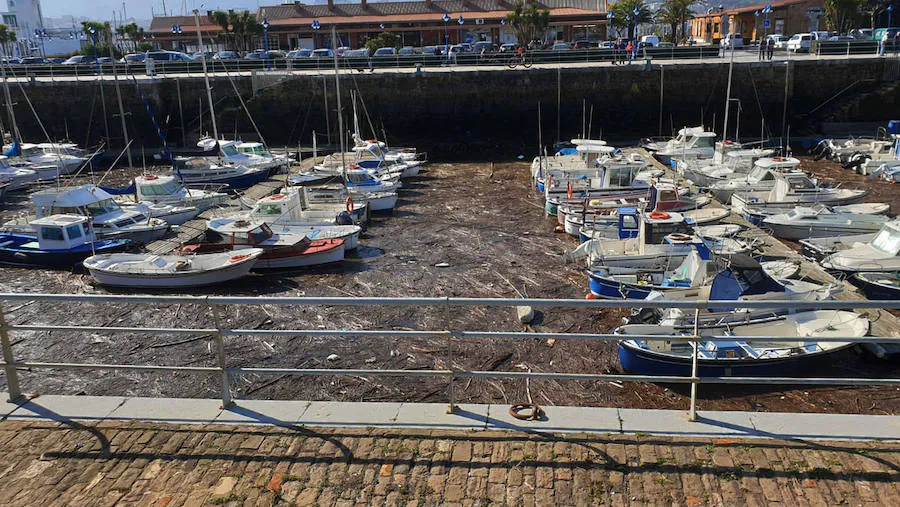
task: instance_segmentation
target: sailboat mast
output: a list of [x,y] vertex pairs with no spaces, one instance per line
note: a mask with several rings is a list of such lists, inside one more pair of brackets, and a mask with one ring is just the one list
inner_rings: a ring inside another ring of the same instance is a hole
[[2,72],[2,76],[7,109],[9,114],[15,139],[22,143],[21,136],[18,127],[12,103],[11,95],[9,88],[8,80],[6,70],[4,65],[0,63],[0,72]]
[[[201,59],[204,76],[212,126],[214,140],[218,141],[219,139],[213,102],[206,61],[206,57],[204,55]],[[194,9],[193,13],[194,13],[197,35],[198,45],[198,50],[202,52],[202,39],[200,26],[199,11],[198,9]]]
[[339,135],[339,147],[341,151],[341,163],[342,173],[345,183],[347,180],[347,176],[345,160],[345,143],[343,122],[340,87],[339,72],[339,67],[336,50],[337,44],[336,28],[332,24],[332,38],[333,58],[335,74],[335,86],[337,110]]
[[734,57],[734,46],[731,44],[731,56],[729,64],[728,77],[725,106],[723,130],[722,140],[725,141],[727,138],[727,134],[730,100],[731,94],[732,80]]
[[[110,43],[109,52],[112,63],[115,87],[116,91],[120,117],[124,141],[126,147],[130,146],[130,142],[128,134],[122,98],[113,50],[112,44]],[[130,148],[126,148],[126,151],[128,162],[129,169],[134,167]]]

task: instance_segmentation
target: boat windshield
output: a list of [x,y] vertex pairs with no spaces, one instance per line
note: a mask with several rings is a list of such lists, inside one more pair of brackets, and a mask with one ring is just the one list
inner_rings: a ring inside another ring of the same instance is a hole
[[265,224],[263,224],[249,232],[254,244],[258,244],[263,242],[270,238],[272,235],[271,229]]
[[628,167],[611,167],[607,169],[609,176],[609,180],[608,184],[610,187],[621,186],[629,186],[632,184],[637,168],[633,166]]
[[106,199],[101,201],[90,203],[82,207],[59,206],[55,205],[51,208],[52,213],[57,214],[71,214],[84,215],[86,213],[91,216],[98,216],[119,210],[120,209],[117,203],[111,199]]
[[174,180],[166,183],[155,185],[141,185],[141,194],[149,196],[154,196],[173,195],[178,193],[180,189],[179,185]]
[[710,148],[714,147],[715,141],[715,136],[698,136],[693,143],[693,147],[698,148]]
[[891,256],[896,256],[900,250],[900,231],[886,227],[881,230],[871,242],[871,246],[884,253]]
[[810,179],[803,177],[805,178],[792,178],[788,180],[791,190],[806,189],[812,189],[816,188],[814,183]]
[[238,152],[234,145],[226,145],[221,147],[222,152],[226,157],[230,157],[238,154]]
[[280,204],[261,204],[255,214],[261,215],[272,216],[280,216],[282,213],[282,208]]
[[761,181],[770,180],[773,178],[771,173],[765,168],[756,165],[748,175],[748,180],[757,182]]
[[261,145],[254,145],[250,146],[242,146],[238,149],[241,153],[265,156],[267,155],[265,148]]

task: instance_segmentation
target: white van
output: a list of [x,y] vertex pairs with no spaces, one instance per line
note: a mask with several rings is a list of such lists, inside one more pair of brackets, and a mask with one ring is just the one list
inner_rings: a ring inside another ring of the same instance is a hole
[[721,47],[725,47],[732,48],[741,47],[744,45],[743,36],[739,33],[728,33],[721,39],[720,44]]
[[660,41],[658,36],[654,35],[646,35],[642,36],[640,42],[642,47],[646,46],[655,47],[659,47]]
[[792,36],[788,41],[786,45],[786,50],[793,52],[808,52],[810,49],[813,36],[811,33],[800,33]]

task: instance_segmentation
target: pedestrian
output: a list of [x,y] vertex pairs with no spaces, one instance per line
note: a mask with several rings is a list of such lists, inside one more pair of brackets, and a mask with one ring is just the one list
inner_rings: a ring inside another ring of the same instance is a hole
[[618,39],[614,42],[613,42],[611,47],[612,49],[612,64],[617,66],[618,62],[618,52],[619,44],[622,40]]
[[896,57],[898,53],[898,49],[900,49],[900,30],[898,30],[895,34],[893,38],[893,46],[894,54]]
[[759,41],[758,56],[758,60],[761,61],[765,60],[766,56],[767,44],[767,39],[766,39]]
[[887,31],[888,30],[885,30],[879,42],[879,47],[878,52],[879,50],[879,56],[884,56],[885,48],[885,46],[887,42],[889,37]]
[[775,47],[775,42],[774,38],[769,38],[767,41],[767,57],[770,62],[773,58],[774,51]]
[[634,54],[633,52],[634,50],[633,41],[629,40],[627,45],[625,49],[627,53],[628,59],[628,64],[630,65],[634,58]]

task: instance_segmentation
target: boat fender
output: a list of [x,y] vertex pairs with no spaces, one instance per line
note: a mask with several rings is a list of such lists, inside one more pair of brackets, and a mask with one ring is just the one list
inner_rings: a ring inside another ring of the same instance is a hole
[[777,162],[783,162],[787,160],[785,157],[778,156],[776,157],[772,157],[772,161]]
[[230,257],[228,262],[231,263],[236,263],[245,260],[251,256],[249,255],[243,254],[241,255],[237,255]]
[[572,199],[573,197],[573,187],[571,182],[570,181],[567,185],[567,197],[568,199]]
[[663,220],[668,219],[671,217],[669,213],[663,212],[651,212],[648,216],[652,219]]
[[523,403],[521,404],[515,404],[510,407],[509,414],[513,417],[520,420],[542,420],[544,416],[544,412],[540,406],[534,403]]
[[671,240],[676,241],[686,241],[691,239],[693,238],[689,235],[680,233],[673,233],[668,236]]
[[284,194],[273,194],[271,197],[271,199],[277,200],[286,198]]
[[352,214],[354,209],[354,202],[352,196],[348,196],[345,202],[345,209],[347,213]]
[[146,175],[145,174],[144,179],[149,180],[154,180],[158,179],[158,176],[156,175]]

